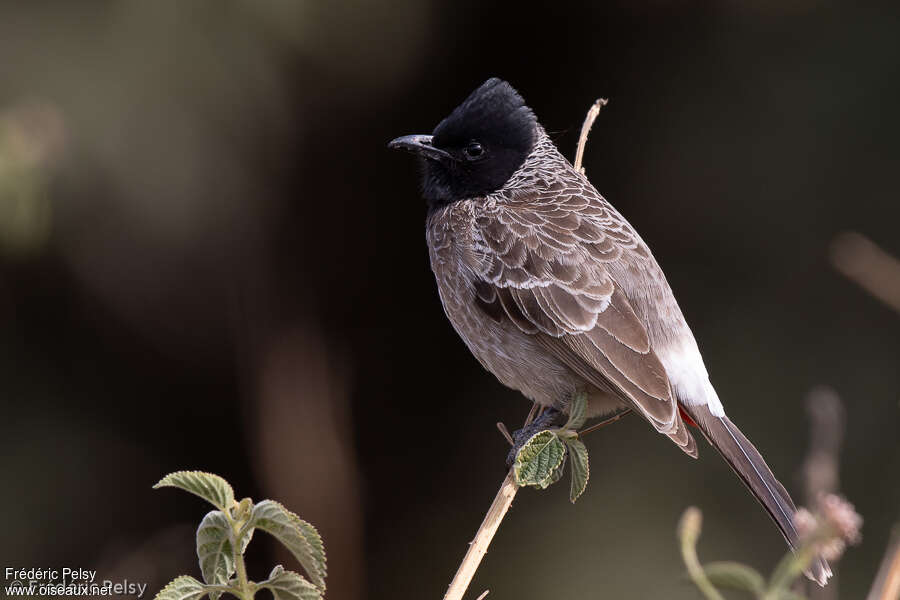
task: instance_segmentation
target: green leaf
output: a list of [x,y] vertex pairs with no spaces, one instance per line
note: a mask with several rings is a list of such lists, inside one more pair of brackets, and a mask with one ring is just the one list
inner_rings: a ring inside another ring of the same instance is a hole
[[[325,591],[325,579],[327,572],[324,550],[320,538],[314,528],[300,519],[280,504],[271,500],[265,500],[254,506],[249,523],[251,526],[267,532],[274,536],[290,551],[303,567],[312,581],[321,591]],[[314,537],[310,532],[315,532]]]
[[194,494],[206,500],[223,512],[230,510],[234,503],[234,493],[232,488],[224,478],[213,474],[197,471],[179,471],[167,475],[154,485],[154,489],[165,487],[176,487]]
[[752,568],[737,562],[727,561],[711,562],[702,566],[710,582],[717,586],[750,592],[758,596],[762,595],[765,590],[765,581],[762,575]]
[[297,527],[312,547],[314,560],[320,565],[324,576],[327,570],[326,561],[327,563],[323,540],[315,527],[289,510],[288,513],[295,527]]
[[315,586],[296,572],[290,571],[285,571],[281,565],[277,565],[273,570],[268,580],[260,584],[260,587],[268,589],[272,592],[275,600],[318,600],[322,598],[320,589]]
[[154,600],[197,600],[203,597],[207,593],[202,584],[197,580],[190,576],[179,576],[167,585],[155,596]]
[[[235,571],[233,549],[229,536],[231,527],[223,512],[219,511],[210,511],[201,522],[196,533],[196,550],[202,575],[205,582],[212,585],[227,585],[228,581]],[[217,600],[219,593],[209,594],[213,600]]]
[[564,455],[563,459],[556,469],[551,473],[550,477],[544,480],[537,486],[541,489],[545,489],[551,485],[559,481],[562,477],[565,471],[565,467],[567,459],[566,455]]
[[590,474],[589,462],[587,449],[583,442],[577,438],[567,441],[567,445],[571,459],[571,473],[570,500],[573,504],[586,489]]
[[544,430],[532,436],[521,448],[517,454],[514,466],[514,470],[517,486],[533,485],[546,487],[550,483],[544,483],[552,478],[554,473],[559,467],[565,456],[565,446],[554,431]]
[[583,425],[586,419],[587,401],[586,393],[578,393],[570,399],[569,408],[569,418],[564,428],[568,430],[577,430]]
[[[197,530],[196,539],[196,550],[203,578],[206,583],[212,585],[227,585],[229,580],[235,574],[234,556],[231,541],[231,526],[224,514],[220,511],[211,511],[205,516]],[[249,529],[243,534],[241,551],[242,555],[252,537],[253,529]],[[222,593],[214,591],[209,593],[212,600],[216,600]]]
[[545,489],[560,480],[564,474],[566,461],[566,457],[564,454],[563,459],[560,463],[545,479],[533,484],[528,484],[535,489]]

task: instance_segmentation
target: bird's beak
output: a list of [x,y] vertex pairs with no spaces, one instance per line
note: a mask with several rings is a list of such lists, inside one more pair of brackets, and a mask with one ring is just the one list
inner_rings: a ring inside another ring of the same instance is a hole
[[441,161],[450,159],[452,155],[441,149],[437,148],[432,145],[432,136],[428,135],[407,135],[395,139],[388,143],[388,148],[393,149],[402,149],[422,156],[431,159]]

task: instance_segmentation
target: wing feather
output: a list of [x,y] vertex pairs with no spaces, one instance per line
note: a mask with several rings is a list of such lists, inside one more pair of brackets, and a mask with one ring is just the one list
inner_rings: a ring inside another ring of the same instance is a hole
[[687,454],[696,455],[696,445],[681,419],[665,369],[651,347],[649,335],[622,290],[618,289],[606,266],[641,245],[627,223],[619,219],[599,197],[595,198],[583,190],[550,190],[542,196],[521,197],[497,206],[492,219],[479,218],[475,229],[485,253],[476,269],[480,281],[476,285],[478,303],[494,318],[505,317],[523,332],[536,337],[542,345],[592,385],[620,398],[639,412],[659,431],[669,435]]

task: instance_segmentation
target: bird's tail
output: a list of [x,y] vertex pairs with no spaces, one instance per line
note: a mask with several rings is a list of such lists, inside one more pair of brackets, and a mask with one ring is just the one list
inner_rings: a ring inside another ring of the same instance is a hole
[[[763,506],[781,531],[791,549],[796,549],[798,542],[798,535],[793,520],[796,508],[791,498],[781,483],[777,480],[756,448],[726,416],[720,417],[713,416],[705,405],[696,405],[683,407],[699,427],[709,442],[723,457],[746,486]],[[817,556],[804,574],[823,587],[832,573],[828,563],[822,558]]]

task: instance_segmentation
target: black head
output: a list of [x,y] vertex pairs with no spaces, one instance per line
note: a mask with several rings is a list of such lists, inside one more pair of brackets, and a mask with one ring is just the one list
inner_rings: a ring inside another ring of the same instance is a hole
[[533,147],[536,131],[536,118],[517,91],[504,81],[492,77],[478,88],[446,118],[438,124],[431,136],[423,135],[404,136],[391,141],[388,147],[410,150],[423,158],[423,194],[432,206],[437,206],[463,199],[487,194],[501,188],[521,165]]

